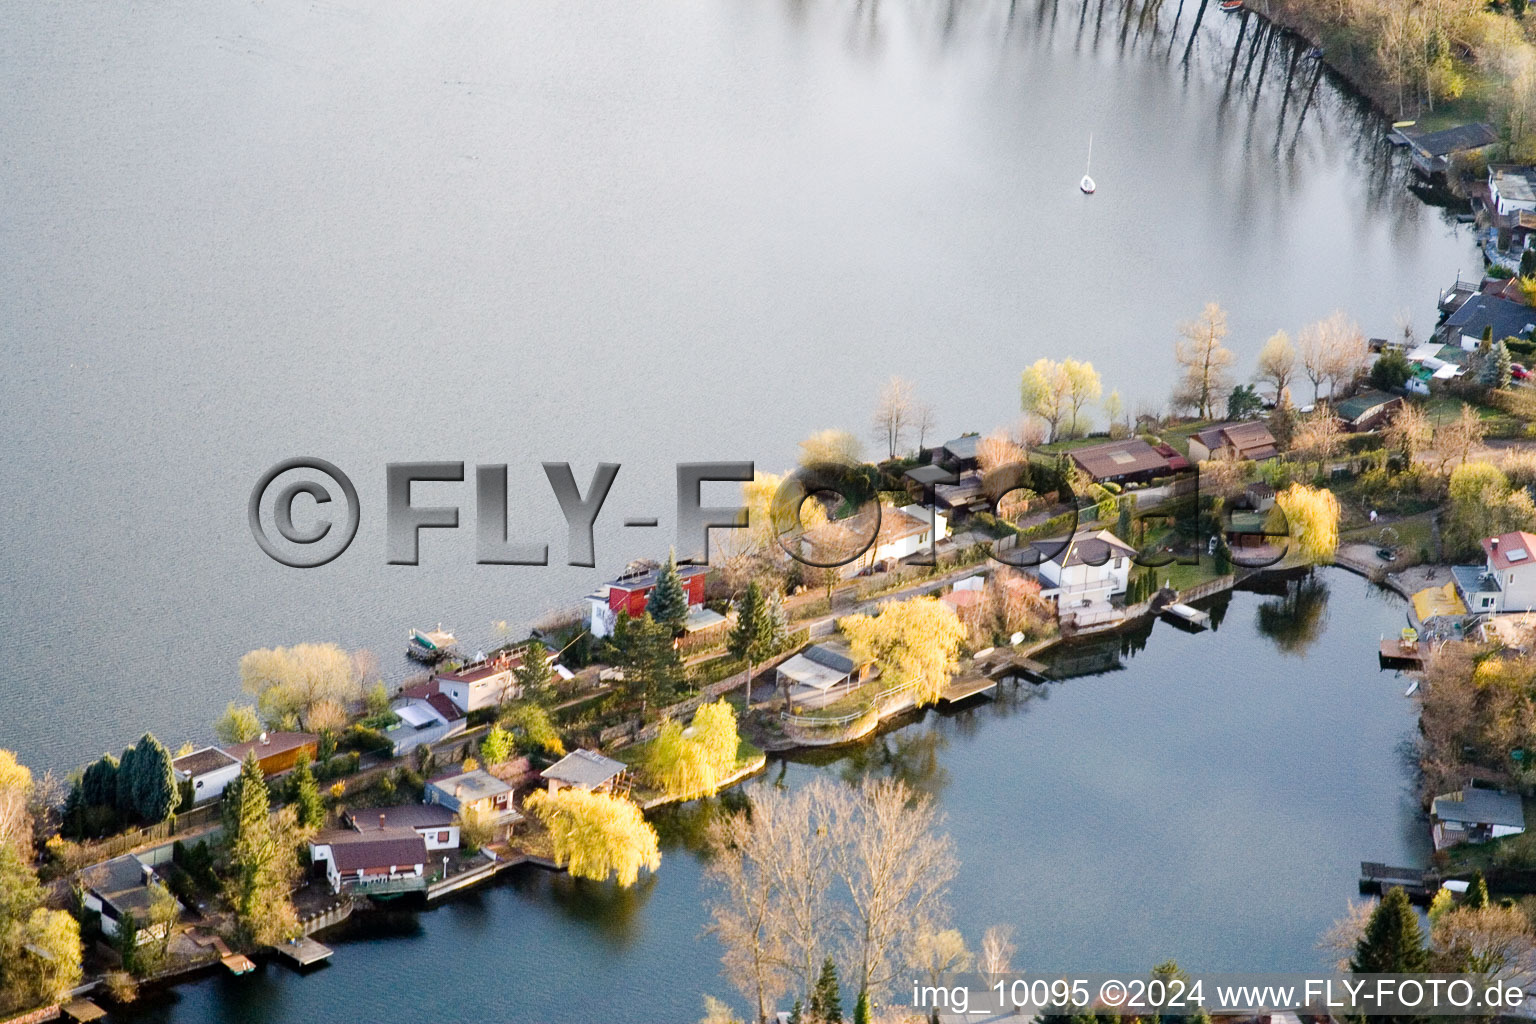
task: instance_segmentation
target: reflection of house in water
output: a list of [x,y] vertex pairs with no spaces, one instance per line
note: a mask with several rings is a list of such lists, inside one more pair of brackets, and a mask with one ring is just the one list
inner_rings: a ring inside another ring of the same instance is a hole
[[1116,636],[1105,636],[1097,639],[1063,644],[1052,650],[1046,657],[1047,670],[1045,676],[1047,680],[1054,681],[1103,674],[1124,669],[1121,653],[1121,639]]

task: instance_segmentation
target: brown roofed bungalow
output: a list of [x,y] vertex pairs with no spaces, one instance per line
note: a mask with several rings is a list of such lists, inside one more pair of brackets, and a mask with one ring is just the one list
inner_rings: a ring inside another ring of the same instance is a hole
[[1196,433],[1189,438],[1190,458],[1197,462],[1213,459],[1233,459],[1259,461],[1275,457],[1279,454],[1275,438],[1264,424],[1259,422],[1220,423]]
[[1144,482],[1171,471],[1170,461],[1140,437],[1121,440],[1075,450],[1070,453],[1071,459],[1097,482]]

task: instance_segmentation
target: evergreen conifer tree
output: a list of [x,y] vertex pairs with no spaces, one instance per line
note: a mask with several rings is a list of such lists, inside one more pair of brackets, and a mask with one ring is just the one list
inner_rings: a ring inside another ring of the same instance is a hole
[[811,1018],[819,1024],[844,1024],[836,968],[833,959],[829,956],[824,959],[821,971],[811,995],[809,1006]]
[[324,825],[326,814],[322,798],[311,768],[311,762],[307,750],[301,750],[291,774],[289,782],[299,824],[306,828],[319,828]]
[[171,754],[163,744],[150,733],[145,733],[135,746],[133,790],[135,811],[140,818],[151,823],[157,823],[166,819],[177,804],[179,796]]
[[137,817],[136,796],[137,762],[137,751],[135,747],[127,747],[120,759],[114,781],[115,785],[113,805],[122,816],[132,819]]
[[1471,909],[1481,909],[1487,907],[1489,903],[1489,894],[1486,881],[1481,871],[1475,873],[1469,885],[1463,905]]
[[1417,917],[1404,890],[1400,887],[1393,887],[1388,891],[1372,914],[1350,962],[1353,973],[1415,973],[1428,971],[1429,957]]
[[773,624],[760,585],[752,580],[736,607],[737,618],[729,637],[729,650],[732,655],[746,662],[745,702],[744,707],[750,707],[753,665],[771,653]]
[[653,620],[669,628],[674,635],[682,631],[688,615],[688,596],[678,571],[674,553],[670,553],[667,561],[659,572],[657,582],[647,599],[646,610]]
[[534,639],[522,654],[522,664],[513,672],[516,681],[525,696],[530,696],[540,693],[550,684],[553,674],[549,665],[548,650],[542,642]]

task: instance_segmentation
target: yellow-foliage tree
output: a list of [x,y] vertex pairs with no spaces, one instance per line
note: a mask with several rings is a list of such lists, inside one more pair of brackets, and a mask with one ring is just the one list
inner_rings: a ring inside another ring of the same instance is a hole
[[685,736],[681,725],[675,721],[665,723],[651,744],[645,762],[645,774],[650,781],[667,796],[685,800],[712,794],[718,787],[716,770],[703,747],[691,737]]
[[801,465],[806,466],[828,464],[852,466],[863,462],[863,445],[854,435],[844,430],[828,429],[817,432],[799,443]]
[[725,700],[703,705],[696,714],[692,726],[686,731],[676,722],[667,722],[652,743],[645,762],[645,772],[650,781],[668,796],[684,800],[713,794],[718,790],[721,780],[729,776],[735,765],[739,741],[734,710]]
[[693,740],[703,749],[719,777],[724,778],[733,770],[736,764],[739,742],[736,714],[733,706],[723,699],[701,706],[696,713],[691,727]]
[[1338,544],[1339,505],[1334,495],[1324,488],[1314,488],[1301,484],[1293,484],[1276,496],[1276,502],[1286,518],[1293,551],[1307,564],[1324,564],[1332,561]]
[[19,762],[11,751],[0,749],[0,845],[12,845],[18,850],[29,850],[32,825],[29,804],[33,790],[33,780],[30,770]]
[[965,627],[949,606],[932,597],[915,597],[885,605],[877,616],[859,614],[840,619],[837,626],[849,640],[856,660],[874,660],[882,671],[884,688],[911,686],[919,706],[936,702],[958,666],[958,648],[967,633]]
[[243,689],[257,697],[257,711],[270,729],[310,727],[310,714],[316,707],[331,701],[345,708],[358,702],[362,695],[361,679],[357,660],[335,644],[303,643],[291,647],[253,650],[241,658],[240,671]]
[[566,868],[573,876],[599,881],[614,877],[621,888],[634,884],[642,868],[656,871],[661,861],[656,832],[644,818],[638,806],[626,799],[566,787],[553,794],[540,790],[530,793],[524,805],[551,833],[556,863]]

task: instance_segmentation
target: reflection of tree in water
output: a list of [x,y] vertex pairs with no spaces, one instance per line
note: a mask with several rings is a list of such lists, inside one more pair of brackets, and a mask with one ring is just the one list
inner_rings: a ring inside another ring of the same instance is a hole
[[1284,595],[1261,602],[1257,610],[1257,627],[1260,633],[1270,638],[1280,652],[1291,655],[1303,656],[1320,634],[1326,621],[1326,610],[1329,593],[1327,584],[1313,573],[1305,577],[1285,583]]
[[900,781],[917,791],[936,796],[948,784],[948,774],[940,763],[938,754],[949,744],[941,729],[930,726],[926,728],[911,728],[879,736],[847,752],[839,766],[839,774],[845,782],[855,785],[867,778],[886,777]]
[[645,872],[633,886],[622,888],[610,882],[599,883],[562,874],[541,874],[543,883],[548,885],[551,902],[562,912],[566,919],[588,927],[593,934],[601,936],[606,943],[617,946],[626,946],[634,936],[636,918],[648,902],[657,884],[657,874]]
[[1210,617],[1210,629],[1214,632],[1218,631],[1226,615],[1230,605],[1232,592],[1228,590],[1213,596],[1207,606],[1207,610]]
[[727,790],[715,797],[699,799],[663,808],[652,814],[650,819],[658,835],[658,844],[663,853],[686,851],[700,856],[708,848],[707,833],[712,823],[720,817],[748,810],[750,802],[745,791],[738,786]]

